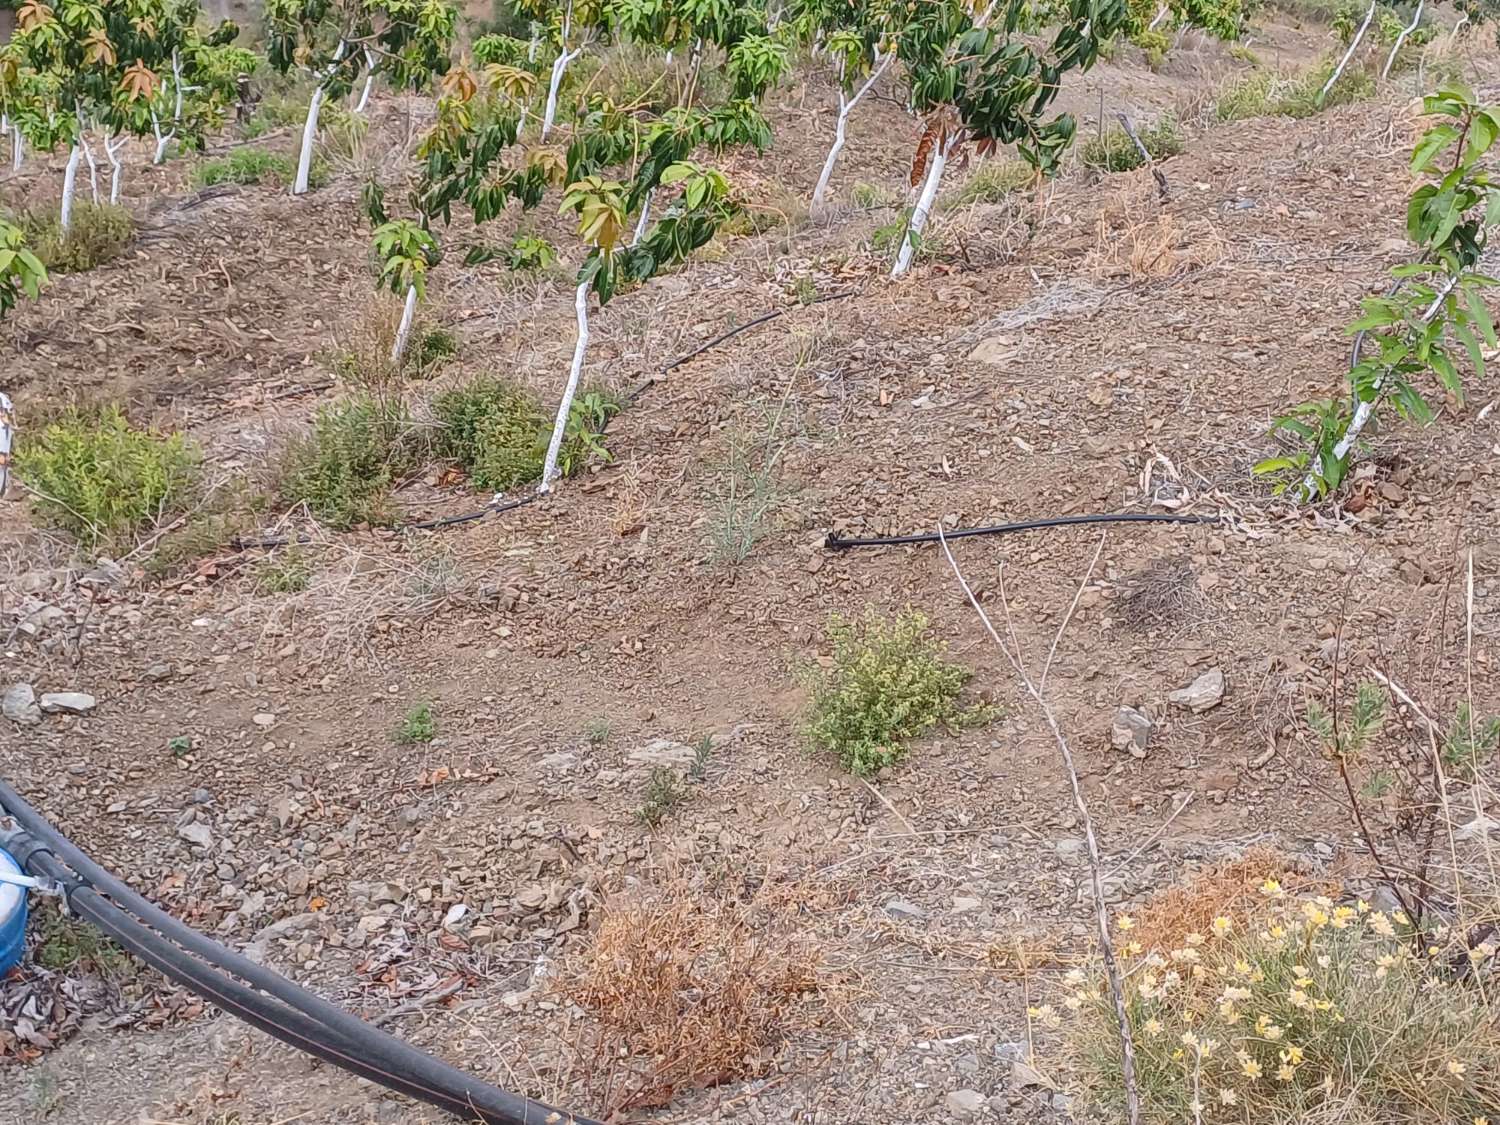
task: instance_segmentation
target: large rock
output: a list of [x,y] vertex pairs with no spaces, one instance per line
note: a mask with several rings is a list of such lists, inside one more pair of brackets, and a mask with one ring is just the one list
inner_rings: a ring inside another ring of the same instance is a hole
[[43,693],[40,702],[41,710],[48,714],[65,713],[79,715],[86,714],[96,706],[96,699],[91,695],[81,692]]
[[1111,728],[1111,744],[1114,749],[1129,752],[1134,758],[1145,758],[1153,724],[1147,716],[1135,708],[1122,705],[1117,710]]
[[1202,674],[1189,685],[1169,694],[1168,701],[1173,705],[1191,710],[1195,714],[1200,714],[1213,708],[1221,702],[1225,693],[1225,678],[1222,670],[1215,668]]
[[180,837],[193,845],[207,849],[212,846],[213,840],[212,831],[208,825],[200,822],[191,822],[178,827],[177,832]]
[[658,738],[637,749],[630,751],[627,756],[628,761],[634,764],[650,766],[692,766],[697,758],[697,753],[693,748],[682,743],[662,738]]
[[961,1089],[949,1093],[945,1099],[945,1105],[949,1112],[962,1119],[967,1119],[977,1116],[986,1108],[987,1100],[984,1094],[972,1089]]
[[33,687],[29,683],[19,682],[12,685],[0,700],[0,713],[6,718],[20,725],[34,725],[41,722],[41,711],[37,704]]

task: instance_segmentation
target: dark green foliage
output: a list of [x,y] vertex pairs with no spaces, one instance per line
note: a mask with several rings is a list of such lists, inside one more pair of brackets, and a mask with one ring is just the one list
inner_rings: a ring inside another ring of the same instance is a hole
[[60,274],[82,272],[115,259],[127,248],[134,234],[134,222],[128,210],[121,205],[75,202],[72,212],[70,230],[64,235],[58,211],[28,212],[18,217],[23,238],[47,269]]
[[413,460],[406,441],[408,418],[404,405],[369,397],[353,397],[318,410],[311,437],[293,446],[285,462],[282,490],[289,502],[305,503],[312,515],[332,528],[343,530],[360,523],[375,523],[385,518],[389,489],[396,475]]

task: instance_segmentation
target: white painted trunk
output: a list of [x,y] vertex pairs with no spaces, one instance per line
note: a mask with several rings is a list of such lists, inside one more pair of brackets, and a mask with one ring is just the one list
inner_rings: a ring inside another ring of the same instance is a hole
[[12,172],[19,172],[22,166],[24,154],[24,139],[19,126],[12,126]]
[[14,409],[11,400],[4,392],[0,392],[0,497],[4,496],[8,482],[8,467],[12,450]]
[[81,145],[74,143],[65,170],[60,211],[60,229],[65,234],[71,229],[72,211],[78,167],[82,157]]
[[642,204],[642,208],[630,244],[632,246],[636,245],[642,238],[648,225],[654,189],[650,189],[646,194]]
[[374,81],[374,74],[373,69],[376,61],[372,52],[367,47],[364,52],[367,70],[367,76],[360,97],[352,112],[361,113],[365,111],[371,94]]
[[124,142],[123,137],[111,138],[106,137],[104,143],[106,155],[111,165],[111,171],[109,201],[112,206],[119,203],[121,193],[123,169],[117,155]]
[[824,209],[826,192],[839,155],[846,142],[846,125],[851,106],[840,94],[840,108],[836,122],[835,137],[826,158],[812,197],[810,210],[815,215],[821,214]]
[[[847,98],[841,89],[839,93],[840,106],[836,124],[835,139],[825,162],[812,198],[811,211],[816,212],[822,209],[828,185],[839,154],[845,143],[847,122],[849,115],[862,98],[867,94],[886,69],[894,56],[889,53],[882,54],[878,50],[875,55],[875,64],[868,78],[851,97]],[[840,72],[841,85],[844,73],[841,65]]]
[[1372,21],[1378,5],[1378,0],[1373,0],[1362,23],[1341,60],[1321,90],[1317,100],[1319,105],[1325,100],[1328,94],[1342,75],[1348,63],[1358,48]]
[[311,164],[317,132],[319,115],[324,92],[323,86],[319,85],[312,94],[304,126],[297,170],[292,191],[294,195],[305,194],[309,189]]
[[1170,9],[1168,5],[1163,5],[1158,11],[1148,26],[1148,30],[1155,30],[1168,14]]
[[542,494],[549,492],[558,474],[557,463],[569,416],[578,385],[589,336],[588,319],[588,300],[589,288],[587,283],[580,283],[575,291],[575,307],[577,322],[577,337],[568,381],[556,417],[544,465],[542,480],[537,491]]
[[413,285],[408,287],[402,316],[393,345],[390,358],[392,363],[399,367],[403,359],[412,327],[417,300],[417,288]]
[[1407,37],[1417,28],[1424,9],[1425,0],[1419,0],[1410,24],[1401,31],[1392,47],[1382,71],[1381,81],[1387,80],[1398,53]]
[[564,50],[553,63],[548,94],[540,136],[544,142],[554,126],[559,90],[567,66],[579,52],[579,48],[572,51]]
[[341,40],[336,49],[333,58],[333,66],[322,76],[311,97],[303,131],[297,171],[292,190],[293,195],[305,194],[309,189],[310,169],[315,146],[320,112],[325,91],[324,85],[342,59],[348,45]]
[[80,137],[80,144],[83,154],[88,166],[89,173],[92,203],[97,206],[100,202],[100,196],[97,166],[90,146],[85,138]]
[[916,248],[915,244],[924,231],[939,188],[941,178],[950,150],[950,140],[934,146],[923,186],[902,241],[890,276],[894,279],[903,276],[908,270],[914,258]]

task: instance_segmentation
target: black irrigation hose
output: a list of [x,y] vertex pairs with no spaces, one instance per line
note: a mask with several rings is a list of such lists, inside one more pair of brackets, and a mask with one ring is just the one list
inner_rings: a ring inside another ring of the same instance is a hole
[[898,536],[866,538],[842,538],[831,531],[825,542],[825,548],[839,550],[859,547],[874,547],[932,543],[947,539],[955,539],[986,535],[1004,534],[1056,527],[1119,522],[1218,523],[1218,516],[1173,515],[1142,513],[1109,513],[1047,518],[1006,524],[946,531],[940,535],[934,532]]
[[[157,960],[142,958],[270,1034],[379,1083],[453,1112],[497,1125],[539,1125],[544,1122],[594,1125],[589,1121],[499,1089],[421,1051],[299,987],[287,979],[201,935],[157,907],[94,862],[58,832],[8,785],[0,780],[0,805],[37,844],[38,862],[54,865],[41,873],[109,895],[112,913],[104,921],[116,927],[127,925],[135,943],[149,946]],[[216,966],[250,983],[253,989],[213,971]],[[180,977],[159,960],[170,957],[177,972],[198,974]],[[55,866],[59,858],[77,877]],[[202,961],[184,958],[183,950]],[[198,985],[213,986],[206,993]]]

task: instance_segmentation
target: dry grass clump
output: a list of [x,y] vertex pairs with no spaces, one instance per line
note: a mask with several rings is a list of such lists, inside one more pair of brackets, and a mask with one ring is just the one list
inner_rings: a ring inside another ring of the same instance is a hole
[[592,945],[571,964],[558,988],[591,1018],[578,1046],[590,1081],[605,1087],[597,1093],[605,1114],[665,1105],[678,1093],[763,1074],[772,1066],[779,1045],[808,1018],[808,995],[818,990],[821,957],[795,907],[795,892],[764,893],[748,901],[713,897],[678,880],[654,892],[609,902]]
[[1201,620],[1208,612],[1208,600],[1200,585],[1189,558],[1158,558],[1124,581],[1120,603],[1120,618],[1128,628],[1146,629]]
[[1143,197],[1150,182],[1142,173],[1136,176],[1136,186],[1121,193],[1112,204],[1101,209],[1097,223],[1096,246],[1084,263],[1093,276],[1100,278],[1124,277],[1133,280],[1169,278],[1219,262],[1226,253],[1224,241],[1212,224],[1204,220],[1181,224],[1172,214],[1165,212],[1150,213],[1157,206]]
[[1255,847],[1239,857],[1206,867],[1179,885],[1170,886],[1154,894],[1134,915],[1128,937],[1147,951],[1165,951],[1182,945],[1187,934],[1209,932],[1214,917],[1225,916],[1244,927],[1256,922],[1267,913],[1270,903],[1259,890],[1267,879],[1275,880],[1288,894],[1336,895],[1337,885],[1306,873],[1303,865],[1269,847]]

